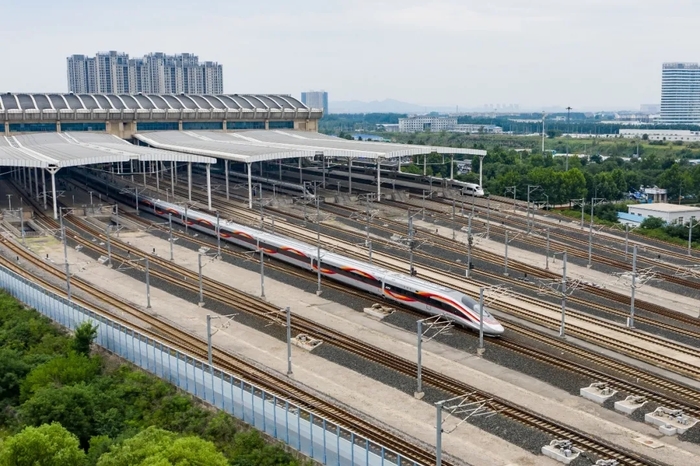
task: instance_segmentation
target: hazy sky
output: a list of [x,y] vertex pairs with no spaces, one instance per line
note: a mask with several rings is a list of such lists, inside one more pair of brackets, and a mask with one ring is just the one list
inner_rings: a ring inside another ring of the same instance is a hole
[[203,60],[219,61],[224,67],[224,90],[228,93],[290,93],[298,97],[301,90],[327,89],[330,100],[380,100],[390,98],[426,105],[479,106],[485,104],[519,104],[521,108],[557,105],[585,108],[637,108],[642,103],[659,103],[661,64],[667,61],[700,61],[697,25],[700,21],[700,3],[696,0],[477,0],[349,0],[257,1],[219,0],[193,1],[173,0],[123,0],[114,2],[33,0],[4,0],[2,7],[0,91],[66,91],[66,56],[118,49],[136,57],[155,50],[168,53],[195,52]]

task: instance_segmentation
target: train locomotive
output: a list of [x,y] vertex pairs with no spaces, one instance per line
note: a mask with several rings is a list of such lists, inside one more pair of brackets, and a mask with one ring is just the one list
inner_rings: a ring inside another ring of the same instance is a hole
[[[320,253],[321,263],[321,274],[325,277],[371,293],[431,315],[442,315],[459,325],[479,332],[479,303],[465,294],[415,277],[394,272],[360,261],[345,257],[322,249]],[[318,271],[317,247],[278,235],[262,231],[220,219],[219,224],[219,233],[222,240],[250,249],[262,249],[266,255],[307,270]],[[210,235],[216,235],[216,217],[205,213],[185,209],[175,204],[139,195],[138,200],[140,208],[161,217],[168,218],[168,214],[172,214],[172,220]],[[504,328],[485,308],[483,314],[483,330],[485,335],[498,336],[504,332]]]

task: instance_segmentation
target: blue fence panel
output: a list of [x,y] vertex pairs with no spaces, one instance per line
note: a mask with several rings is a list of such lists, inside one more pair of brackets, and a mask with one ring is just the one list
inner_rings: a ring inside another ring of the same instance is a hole
[[65,327],[73,330],[84,321],[92,321],[98,324],[96,344],[188,392],[225,411],[323,464],[345,466],[363,465],[380,466],[398,465],[415,466],[419,465],[330,422],[293,404],[190,356],[148,337],[53,293],[3,267],[0,267],[0,286],[14,297]]

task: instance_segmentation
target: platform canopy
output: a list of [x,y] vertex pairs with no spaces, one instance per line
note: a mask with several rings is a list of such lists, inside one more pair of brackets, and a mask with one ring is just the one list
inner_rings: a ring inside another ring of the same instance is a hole
[[49,133],[12,136],[0,136],[0,166],[44,168],[57,170],[61,168],[94,164],[136,161],[164,161],[189,162],[209,164],[216,163],[216,159],[209,157],[190,153],[176,152],[134,145],[112,135],[95,133]]
[[486,151],[482,150],[435,146],[426,146],[379,142],[347,140],[314,132],[287,130],[250,130],[233,132],[213,131],[165,131],[136,133],[135,138],[153,147],[247,163],[293,158],[304,158],[322,154],[326,157],[338,157],[380,159],[386,159],[434,153],[445,154],[460,154],[486,156]]

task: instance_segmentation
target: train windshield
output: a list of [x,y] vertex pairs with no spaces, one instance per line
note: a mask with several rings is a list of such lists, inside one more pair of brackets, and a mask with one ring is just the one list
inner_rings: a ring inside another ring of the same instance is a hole
[[[480,307],[479,303],[466,296],[463,296],[462,299],[463,304],[469,308],[473,309],[474,312],[478,314],[480,311]],[[488,310],[488,309],[485,305],[483,312],[485,318],[492,318],[492,316]]]

